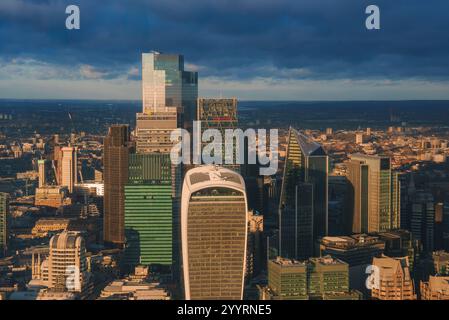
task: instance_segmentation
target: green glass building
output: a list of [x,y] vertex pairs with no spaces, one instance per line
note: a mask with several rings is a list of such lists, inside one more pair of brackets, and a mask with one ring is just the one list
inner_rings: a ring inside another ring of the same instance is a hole
[[124,262],[125,266],[132,267],[138,264],[171,266],[173,259],[173,238],[172,234],[173,218],[171,163],[169,154],[130,154],[129,159],[129,177],[128,182],[125,186],[125,230],[126,244]]

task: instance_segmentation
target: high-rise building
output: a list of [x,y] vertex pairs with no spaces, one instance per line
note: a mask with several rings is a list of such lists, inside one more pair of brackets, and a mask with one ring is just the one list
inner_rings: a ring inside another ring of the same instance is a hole
[[151,113],[160,111],[164,111],[166,106],[182,108],[188,107],[195,108],[198,91],[198,76],[197,72],[184,71],[184,56],[175,54],[164,54],[156,52],[142,54],[142,86],[143,108],[143,113]]
[[5,193],[0,193],[0,256],[4,256],[6,254],[8,246],[8,217],[9,205],[8,201],[9,195]]
[[129,129],[128,125],[114,125],[109,128],[108,136],[104,139],[104,157],[103,161],[104,165],[104,223],[103,230],[105,242],[118,245],[122,245],[125,240],[124,214],[125,186],[128,182],[128,159],[131,148]]
[[315,241],[328,233],[328,157],[321,145],[294,129],[290,127],[288,142],[279,207],[280,253],[283,257],[299,259],[306,259],[312,255]]
[[77,292],[82,292],[88,288],[87,284],[89,280],[87,270],[86,251],[84,239],[79,232],[67,231],[51,237],[48,260],[48,287],[52,289],[58,289],[62,291]]
[[46,161],[42,159],[40,160],[38,160],[38,182],[39,188],[41,188],[46,185]]
[[150,114],[167,111],[167,107],[172,107],[176,108],[178,114],[179,126],[188,129],[192,127],[192,122],[195,116],[195,111],[198,94],[198,76],[197,72],[184,71],[184,58],[182,55],[170,54],[163,54],[156,52],[142,54],[142,87],[143,113]]
[[146,265],[160,265],[172,267],[172,236],[173,220],[172,196],[171,163],[169,154],[129,154],[129,173],[128,182],[125,187],[125,234],[126,238],[125,259],[125,264],[131,267],[141,264]]
[[62,171],[61,175],[62,179],[61,182],[61,186],[66,186],[71,194],[73,192],[74,186],[77,182],[77,147],[64,147],[61,149],[62,153]]
[[374,156],[359,154],[353,154],[348,164],[348,178],[350,182],[351,194],[354,196],[350,198],[353,213],[352,228],[353,233],[380,232],[400,228],[400,187],[397,173],[392,171],[391,166],[391,161],[389,157]]
[[[221,157],[222,161],[222,166],[238,172],[240,171],[240,165],[236,163],[236,148],[233,140],[231,141],[226,141],[225,136],[225,130],[234,130],[238,128],[237,107],[237,98],[221,99],[223,98],[218,99],[198,98],[197,115],[197,121],[201,121],[201,137],[203,132],[209,129],[215,129],[220,132],[222,139],[222,153]],[[232,150],[233,164],[225,165],[225,152],[228,147],[231,151]],[[201,149],[202,153],[204,146],[208,144],[207,142],[202,142]],[[228,142],[230,146],[225,143]]]
[[142,113],[137,114],[136,136],[137,136],[137,153],[170,152],[173,144],[170,140],[170,135],[173,130],[180,127],[191,129],[193,120],[195,116],[195,110],[198,93],[198,73],[184,70],[184,59],[182,55],[164,54],[155,52],[142,54],[142,92],[143,108]]
[[413,281],[410,274],[408,258],[407,257],[401,258],[392,258],[385,256],[380,258],[373,258],[373,271],[374,269],[373,280],[374,280],[371,295],[372,299],[383,300],[416,300],[416,296]]
[[[197,72],[184,71],[184,57],[180,55],[153,52],[142,54],[142,98],[143,104],[142,113],[137,113],[136,134],[137,153],[145,154],[150,153],[158,153],[169,154],[175,142],[171,142],[171,133],[176,129],[182,127],[192,133],[192,125],[196,115],[196,105],[198,94],[198,76]],[[181,165],[172,164],[171,168],[173,207],[173,248],[175,269],[178,269],[179,262],[180,234],[180,200],[183,171]],[[174,274],[176,278],[179,271],[175,270]]]
[[238,173],[225,168],[209,165],[191,169],[186,174],[183,185],[181,207],[182,249],[185,297],[187,300],[194,299],[224,299],[241,300],[243,296],[244,276],[246,267],[247,235],[247,201],[244,180]]
[[411,207],[411,221],[410,230],[412,233],[414,239],[420,241],[425,252],[432,252],[434,248],[434,237],[435,215],[435,205],[433,195],[429,192],[424,192],[418,191],[410,201]]

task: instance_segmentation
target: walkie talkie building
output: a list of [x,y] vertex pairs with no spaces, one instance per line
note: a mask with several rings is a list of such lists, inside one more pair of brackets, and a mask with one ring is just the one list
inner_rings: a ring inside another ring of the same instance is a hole
[[190,300],[220,299],[229,300],[238,300],[243,298],[244,275],[246,264],[247,230],[247,200],[244,180],[238,173],[221,167],[213,166],[201,166],[188,171],[184,180],[182,195],[181,214],[183,268],[185,299]]

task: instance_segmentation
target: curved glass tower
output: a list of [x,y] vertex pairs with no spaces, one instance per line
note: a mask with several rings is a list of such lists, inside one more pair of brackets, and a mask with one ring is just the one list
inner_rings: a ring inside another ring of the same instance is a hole
[[244,275],[246,264],[247,230],[247,200],[243,178],[237,173],[228,169],[215,166],[201,166],[188,171],[184,180],[181,207],[182,246],[185,299],[190,300],[222,299],[227,300],[241,300],[243,296]]

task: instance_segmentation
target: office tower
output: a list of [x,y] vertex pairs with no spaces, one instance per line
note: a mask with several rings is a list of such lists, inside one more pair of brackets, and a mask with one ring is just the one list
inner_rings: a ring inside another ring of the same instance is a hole
[[413,238],[421,243],[425,252],[432,252],[434,248],[434,235],[435,213],[435,205],[433,196],[430,192],[418,191],[411,200],[411,221],[410,230],[413,234]]
[[[198,98],[197,115],[197,121],[201,121],[201,137],[203,132],[209,129],[216,129],[221,133],[222,141],[222,165],[225,167],[238,172],[240,171],[240,165],[236,163],[236,148],[233,140],[228,142],[229,146],[226,145],[225,136],[225,130],[234,130],[238,128],[237,107],[237,98],[223,99],[214,99]],[[232,150],[233,164],[225,165],[225,152],[227,147]],[[205,146],[209,142],[202,142],[200,152],[202,152]]]
[[182,190],[181,217],[182,250],[185,296],[186,300],[206,299],[241,300],[243,296],[244,275],[246,267],[247,233],[247,204],[245,186],[243,179],[239,174],[227,169],[209,165],[191,169],[186,174]]
[[314,243],[318,238],[327,235],[328,229],[328,157],[322,146],[290,127],[286,158],[283,175],[279,207],[280,253],[282,257],[303,259],[311,256]]
[[0,193],[0,256],[2,256],[6,255],[7,250],[8,246],[8,223],[9,207],[9,203],[8,201],[9,195],[5,193]]
[[259,274],[263,268],[263,265],[266,264],[266,255],[263,253],[267,251],[264,245],[263,232],[264,229],[263,224],[264,220],[264,216],[257,214],[253,211],[248,211],[248,237],[247,244],[248,242],[247,257],[247,265],[246,276],[247,280]]
[[184,58],[182,55],[168,54],[163,54],[156,52],[142,54],[142,87],[143,113],[150,114],[166,111],[166,107],[173,107],[177,109],[179,117],[179,125],[176,127],[183,127],[186,129],[191,129],[193,120],[195,116],[196,101],[198,96],[198,76],[197,72],[184,71]]
[[350,210],[348,210],[348,203],[350,195],[348,191],[349,180],[344,176],[329,176],[328,179],[329,191],[328,195],[329,199],[328,204],[328,235],[343,235],[352,233],[352,225],[349,223],[353,220],[350,215]]
[[78,232],[66,231],[51,237],[50,244],[48,262],[48,288],[57,289],[64,291],[83,292],[87,287],[88,277],[87,270],[86,251],[84,239]]
[[349,283],[349,269],[346,263],[330,256],[311,258],[305,261],[292,260],[279,257],[268,262],[268,287],[259,287],[260,297],[263,300],[360,300],[361,296],[360,292],[354,290],[350,290]]
[[38,160],[38,182],[39,188],[41,188],[46,185],[46,170],[45,165],[46,167],[46,161],[42,159],[40,160]]
[[[313,256],[314,239],[313,216],[313,184],[309,183],[298,183],[292,186],[293,190],[288,192],[285,198],[286,203],[290,203],[292,205],[284,207],[280,219],[280,237],[281,245],[280,252],[282,256],[303,260]],[[288,177],[290,180],[294,177]]]
[[421,300],[449,300],[449,277],[434,276],[430,276],[428,281],[421,281],[420,286]]
[[352,206],[353,218],[352,224],[354,233],[377,232],[387,231],[393,229],[398,229],[400,225],[400,190],[398,174],[392,171],[390,158],[386,157],[365,155],[361,154],[353,154],[351,160],[347,163],[348,171],[348,178],[350,182],[351,193],[353,197],[350,201]]
[[114,125],[109,128],[108,134],[104,140],[104,154],[103,158],[104,168],[104,225],[103,230],[105,242],[118,245],[122,245],[125,241],[124,228],[124,202],[125,198],[124,191],[125,186],[128,181],[128,157],[131,150],[131,145],[129,133],[129,127],[126,125]]
[[55,180],[55,181],[57,185],[61,185],[62,183],[62,155],[63,157],[62,151],[62,147],[58,145],[55,145],[53,150],[52,157],[52,167],[54,172]]
[[198,94],[198,74],[195,72],[184,71],[184,59],[182,55],[162,54],[154,52],[142,54],[142,90],[143,108],[142,113],[137,113],[137,124],[136,128],[137,142],[137,153],[170,152],[173,143],[170,142],[170,134],[172,130],[181,127],[191,129],[195,114],[196,102]]
[[73,147],[65,147],[61,149],[62,153],[62,157],[61,186],[66,186],[71,194],[72,193],[74,186],[77,182],[77,148]]
[[379,258],[373,258],[373,270],[375,270],[375,274],[373,276],[374,281],[371,296],[373,299],[382,300],[416,300],[416,296],[412,279],[410,274],[408,258],[407,257],[401,258],[392,258],[386,256]]
[[143,113],[150,113],[164,110],[166,106],[195,108],[198,89],[198,76],[197,72],[184,71],[184,57],[181,55],[152,52],[152,53],[142,53],[142,86],[143,108]]
[[172,267],[172,211],[172,188],[170,154],[129,154],[129,172],[128,181],[125,187],[125,234],[126,238],[125,257],[125,265],[133,267],[139,264],[148,265],[160,265]]
[[326,135],[333,135],[333,128],[326,128]]
[[435,250],[444,250],[449,251],[449,205],[446,201],[442,203],[437,203],[435,206],[435,232],[434,236],[435,240]]

